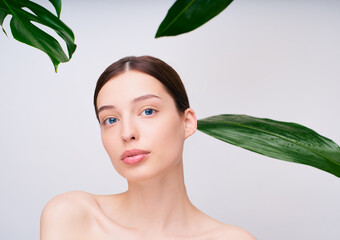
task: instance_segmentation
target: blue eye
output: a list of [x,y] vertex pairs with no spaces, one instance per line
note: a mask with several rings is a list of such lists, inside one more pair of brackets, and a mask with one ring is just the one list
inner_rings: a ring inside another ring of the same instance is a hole
[[111,125],[115,123],[116,121],[117,123],[117,119],[113,117],[111,117],[104,120],[104,125]]
[[150,108],[146,109],[141,113],[144,115],[150,115],[154,114],[155,110]]

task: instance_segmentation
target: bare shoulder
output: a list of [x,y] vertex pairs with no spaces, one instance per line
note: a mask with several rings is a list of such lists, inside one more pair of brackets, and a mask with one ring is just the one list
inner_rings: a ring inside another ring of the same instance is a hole
[[[92,194],[86,193],[87,192],[73,191],[75,192],[70,192],[59,195],[50,200],[43,209],[41,217],[41,240],[68,239],[78,239],[79,233],[83,232],[90,223],[91,219],[91,211],[96,205],[96,201]],[[73,232],[77,237],[73,236]]]
[[220,231],[219,230],[221,238],[218,239],[222,239],[229,240],[229,239],[236,240],[256,240],[256,238],[251,234],[247,231],[239,227],[233,225],[227,224],[221,224]]
[[85,214],[84,209],[84,207],[93,204],[95,204],[95,199],[93,195],[89,193],[78,191],[72,191],[74,192],[69,192],[61,194],[55,197],[48,202],[44,208],[42,213],[42,217],[54,216],[65,217],[71,217],[75,213],[79,214],[80,213]]

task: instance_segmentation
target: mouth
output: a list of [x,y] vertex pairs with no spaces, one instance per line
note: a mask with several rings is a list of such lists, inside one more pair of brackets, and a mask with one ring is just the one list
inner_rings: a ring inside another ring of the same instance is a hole
[[131,149],[133,150],[128,150],[123,153],[121,157],[121,160],[125,163],[129,165],[134,164],[140,162],[145,159],[145,158],[150,152],[144,150],[136,149]]

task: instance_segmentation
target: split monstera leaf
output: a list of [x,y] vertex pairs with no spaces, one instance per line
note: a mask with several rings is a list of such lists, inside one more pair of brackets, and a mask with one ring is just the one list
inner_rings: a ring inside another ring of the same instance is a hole
[[[61,0],[49,0],[55,8],[57,15],[55,15],[43,7],[29,0],[0,0],[0,23],[3,31],[7,36],[7,34],[3,26],[4,19],[9,15],[13,15],[10,22],[10,28],[14,39],[39,49],[47,54],[50,58],[57,72],[58,65],[62,62],[66,62],[70,60],[76,48],[76,44],[74,42],[75,38],[71,29],[60,20],[61,4]],[[68,55],[67,57],[58,41],[50,35],[36,26],[33,22],[43,25],[53,30],[65,41],[67,47]]]

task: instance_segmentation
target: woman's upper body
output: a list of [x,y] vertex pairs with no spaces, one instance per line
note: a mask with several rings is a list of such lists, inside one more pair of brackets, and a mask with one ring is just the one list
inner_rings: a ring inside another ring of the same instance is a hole
[[189,200],[184,183],[183,164],[182,158],[184,141],[196,131],[197,123],[194,111],[190,108],[183,84],[175,71],[163,62],[151,57],[145,57],[135,58],[124,58],[110,66],[101,76],[98,81],[95,94],[95,104],[96,112],[100,125],[102,141],[114,167],[120,175],[127,179],[128,185],[128,190],[122,194],[100,196],[82,192],[72,192],[58,196],[50,201],[43,210],[41,221],[41,240],[112,239],[209,239],[251,240],[255,239],[252,235],[240,228],[218,222],[200,211]]

